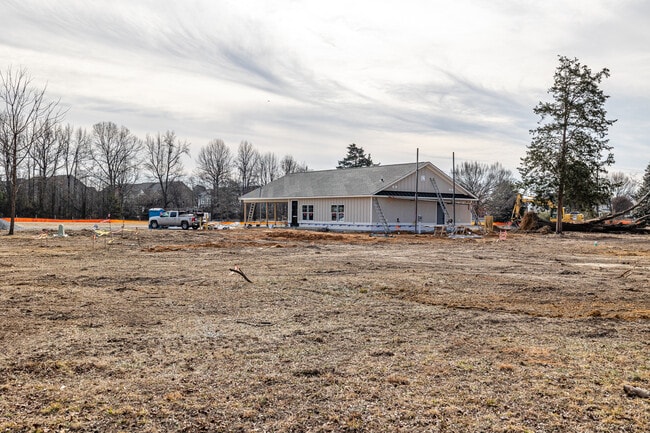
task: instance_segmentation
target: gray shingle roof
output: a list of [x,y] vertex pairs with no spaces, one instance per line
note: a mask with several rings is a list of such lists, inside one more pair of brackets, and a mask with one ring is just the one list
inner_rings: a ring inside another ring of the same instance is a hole
[[[262,187],[243,195],[240,199],[280,199],[326,197],[338,197],[371,196],[386,188],[390,185],[406,177],[415,171],[415,163],[402,164],[318,171],[289,174]],[[430,162],[421,162],[420,169],[428,165],[443,175],[447,176],[438,170]]]

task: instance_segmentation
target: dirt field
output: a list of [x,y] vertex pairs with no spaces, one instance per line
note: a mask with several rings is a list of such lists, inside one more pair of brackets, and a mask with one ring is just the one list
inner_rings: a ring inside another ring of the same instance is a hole
[[[390,238],[283,230],[171,231],[128,230],[95,238],[89,229],[68,230],[65,238],[30,230],[0,238],[0,432],[136,431],[403,432],[647,432],[650,425],[650,399],[631,398],[622,391],[625,384],[650,389],[650,236],[570,234],[562,236],[536,234],[449,240],[428,236],[403,235]],[[238,264],[253,283],[228,270]]]

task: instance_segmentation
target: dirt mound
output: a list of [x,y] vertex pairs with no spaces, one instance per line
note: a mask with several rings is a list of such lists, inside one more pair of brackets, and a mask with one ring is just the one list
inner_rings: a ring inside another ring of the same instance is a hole
[[266,233],[266,238],[278,238],[296,240],[304,240],[308,241],[319,240],[343,240],[346,235],[336,233],[307,231],[303,230],[279,230]]
[[534,212],[526,212],[521,221],[519,226],[519,230],[524,231],[533,231],[539,229],[540,221],[538,215]]

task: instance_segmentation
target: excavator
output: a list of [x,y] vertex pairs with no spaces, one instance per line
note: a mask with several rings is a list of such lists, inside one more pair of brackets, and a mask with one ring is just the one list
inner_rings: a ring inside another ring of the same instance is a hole
[[[512,222],[517,222],[521,219],[522,215],[521,216],[522,209],[530,203],[539,204],[534,198],[522,196],[521,194],[518,194],[514,204],[511,219]],[[571,223],[580,223],[584,222],[584,214],[577,212],[573,212],[567,211],[566,207],[562,207],[562,222]],[[550,210],[550,215],[549,220],[552,222],[557,222],[557,206],[550,200],[545,204]]]

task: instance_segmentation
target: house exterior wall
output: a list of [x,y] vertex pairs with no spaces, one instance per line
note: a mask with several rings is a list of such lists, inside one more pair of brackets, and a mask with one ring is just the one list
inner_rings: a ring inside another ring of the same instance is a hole
[[[305,228],[329,228],[333,230],[356,230],[379,231],[383,229],[378,210],[373,204],[373,197],[362,197],[358,198],[334,198],[298,199],[298,226]],[[382,212],[391,230],[413,230],[415,226],[415,201],[411,199],[400,199],[388,197],[376,197]],[[444,224],[444,220],[438,220],[439,206],[437,200],[421,199],[418,203],[418,213],[420,217],[419,226],[423,231],[432,230],[436,227]],[[456,225],[471,225],[471,211],[467,202],[457,201],[456,206]],[[340,220],[332,220],[332,205],[344,206],[344,217]],[[445,205],[452,216],[454,208],[450,202]],[[305,210],[302,206],[308,206]]]
[[[389,226],[398,226],[405,227],[409,225],[413,225],[415,220],[415,199],[401,199],[386,197],[377,197],[378,201],[385,218]],[[442,214],[442,210],[438,211],[439,205],[437,200],[427,199],[420,199],[418,202],[418,214],[420,217],[419,223],[424,226],[434,226],[444,224],[444,218],[441,222],[438,217],[438,213]],[[471,211],[468,202],[464,201],[456,201],[456,225],[467,225],[471,224]],[[454,209],[451,202],[445,202],[446,206],[451,218],[453,216]],[[379,222],[379,212],[373,208],[373,222]]]
[[[303,199],[298,199],[298,222],[299,226],[307,227],[312,226],[317,227],[321,227],[325,225],[334,227],[335,226],[341,229],[371,224],[372,212],[372,203],[370,197],[363,197],[359,198],[325,198]],[[333,220],[332,213],[332,205],[339,206],[343,206],[343,218],[340,220]],[[303,215],[303,206],[313,206],[313,220],[303,218],[310,215]]]
[[[415,220],[415,204],[414,200],[395,199],[388,197],[377,197],[378,202],[382,212],[389,226],[404,224],[413,224]],[[373,221],[378,222],[380,221],[379,213],[375,207],[373,207]]]
[[[419,192],[426,193],[435,193],[433,185],[430,179],[434,179],[441,193],[446,194],[450,194],[453,192],[453,188],[448,183],[448,181],[443,179],[430,168],[427,167],[419,171],[418,175],[419,181],[417,186]],[[416,174],[414,173],[390,186],[386,191],[415,191],[416,185]]]

